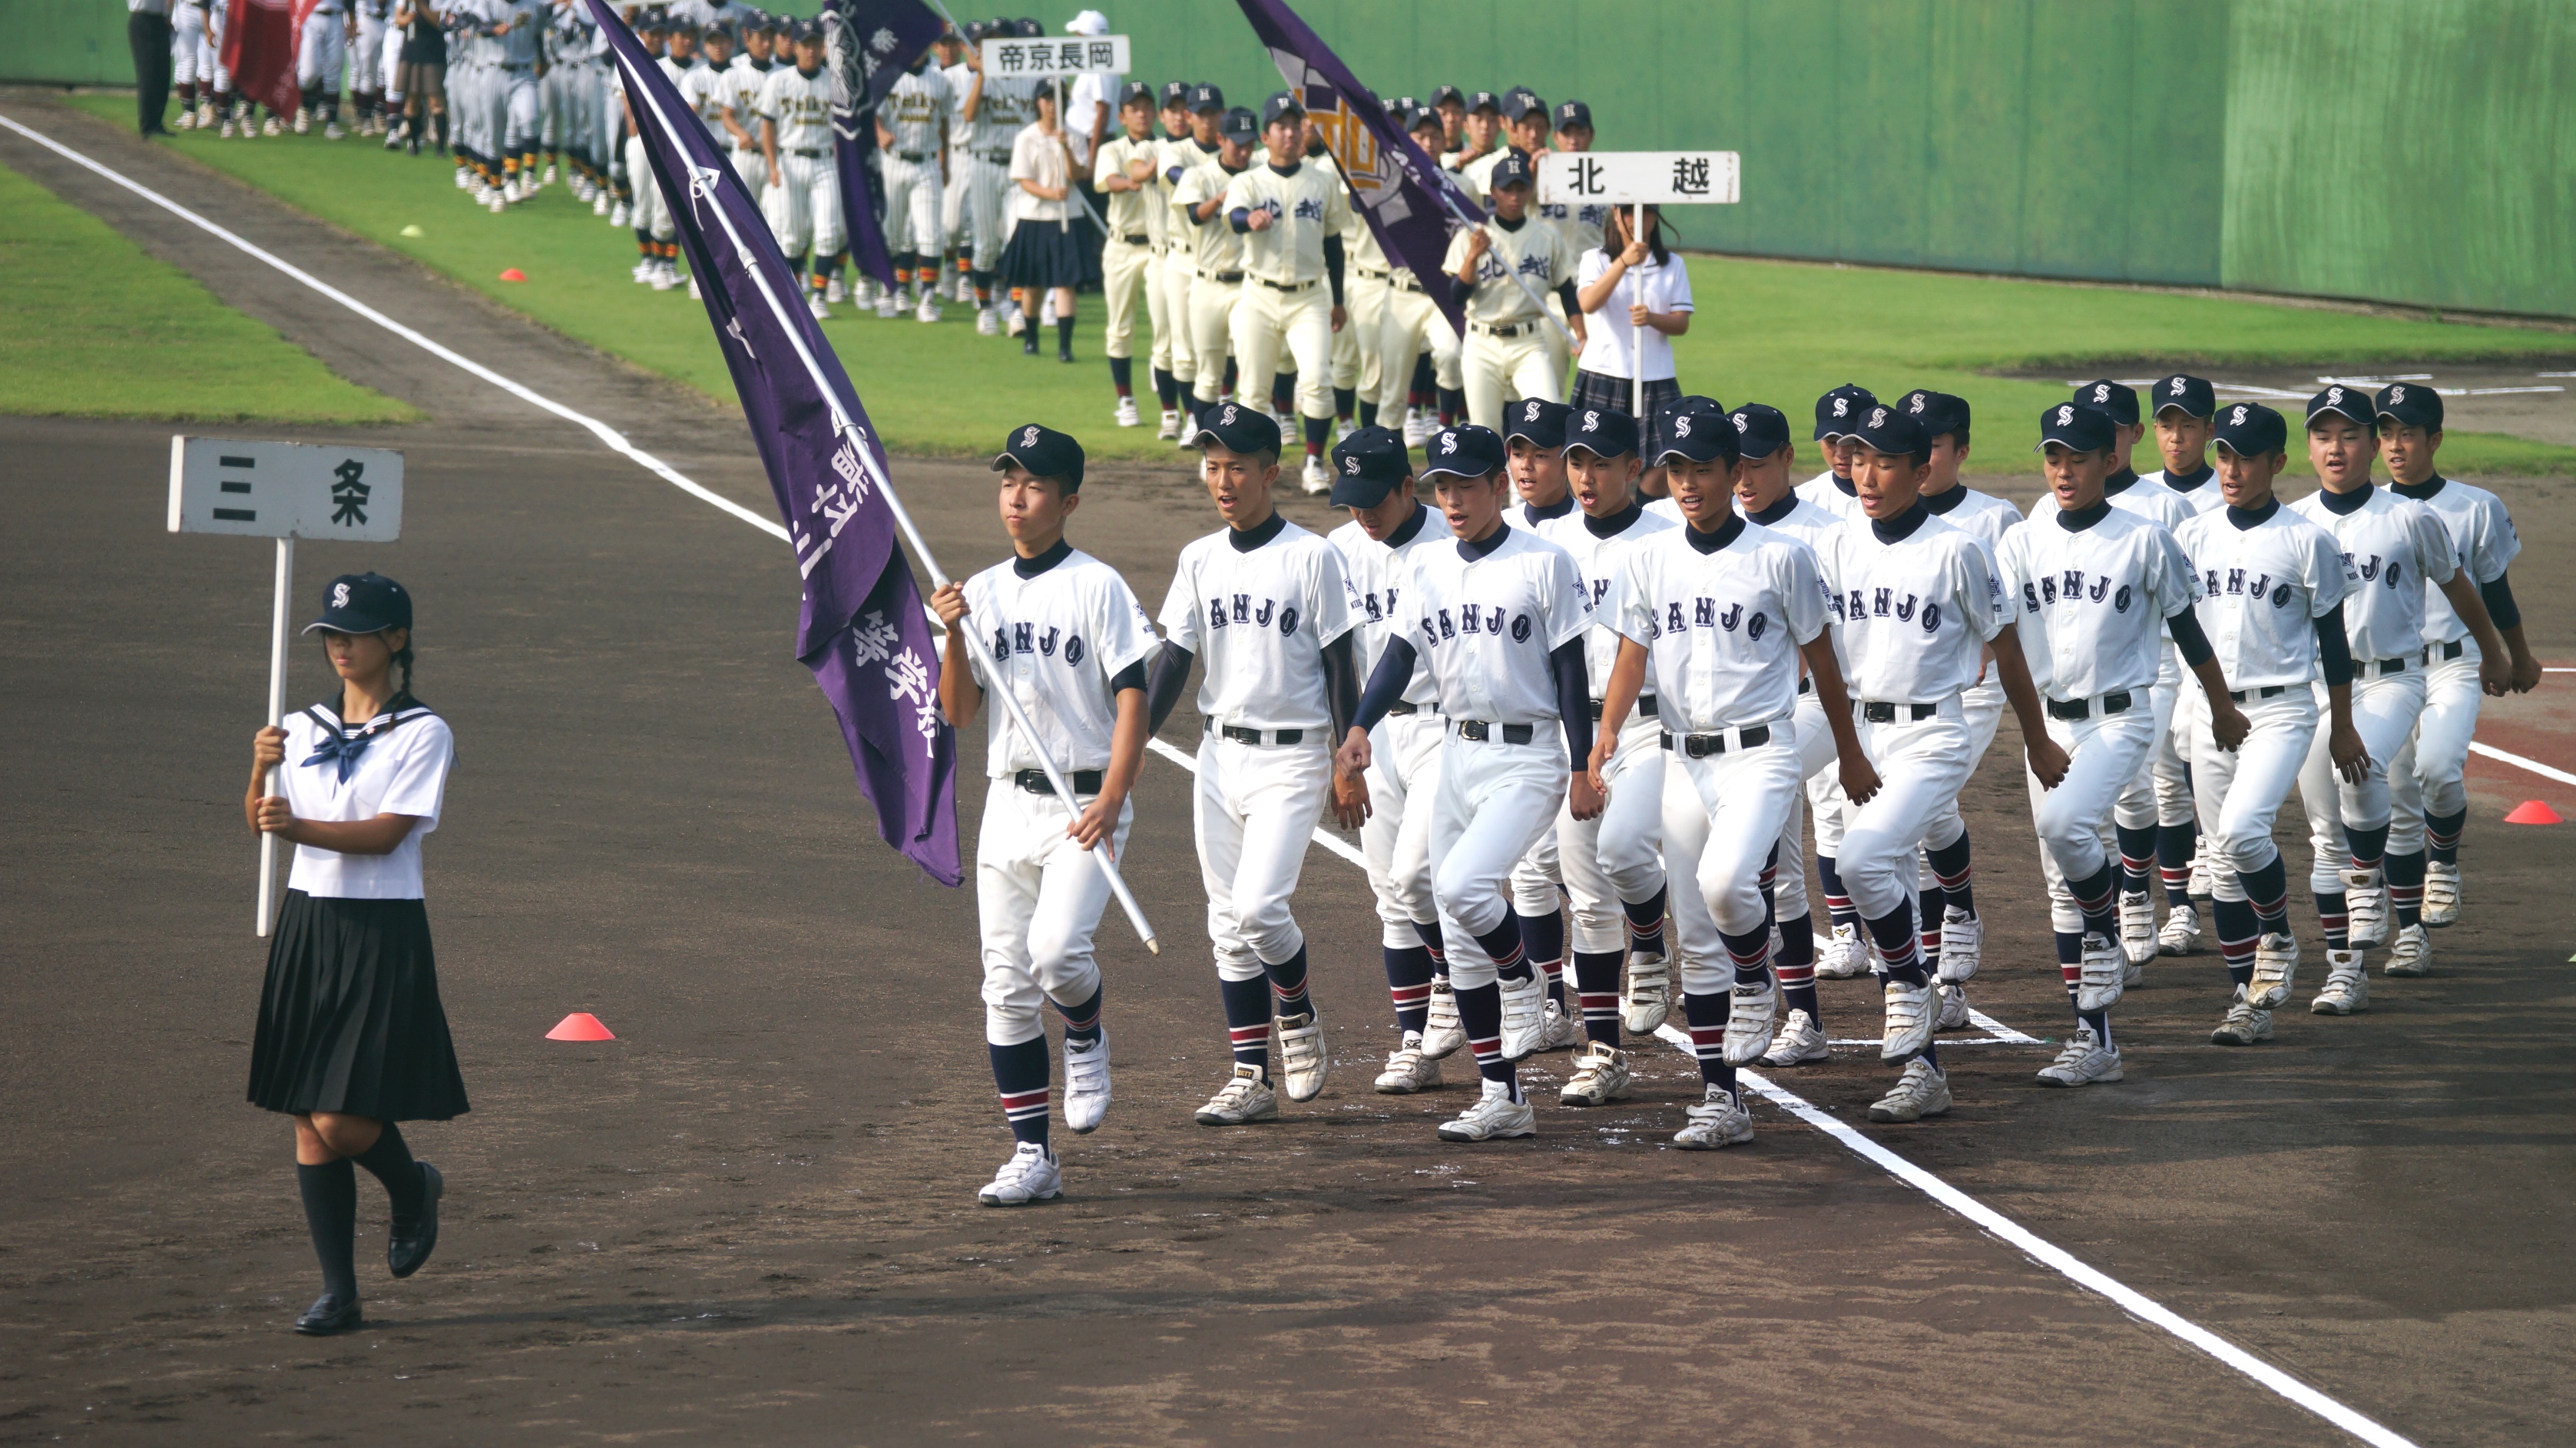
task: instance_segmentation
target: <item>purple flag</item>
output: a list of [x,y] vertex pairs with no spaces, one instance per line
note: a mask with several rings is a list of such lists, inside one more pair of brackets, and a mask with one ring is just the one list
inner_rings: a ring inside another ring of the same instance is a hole
[[712,138],[606,0],[586,0],[591,13],[610,43],[657,183],[661,186],[723,350],[803,577],[803,603],[796,648],[838,715],[861,789],[876,810],[883,839],[946,885],[961,883],[954,803],[955,738],[935,708],[940,659],[910,568],[901,553],[885,455],[844,371],[809,313],[799,284],[764,220]]
[[[1443,169],[1388,117],[1381,103],[1283,0],[1238,0],[1241,9],[1279,70],[1288,89],[1299,94],[1351,188],[1359,210],[1390,260],[1425,280],[1441,276],[1453,226],[1480,224],[1485,216]],[[1433,284],[1424,289],[1462,337],[1465,333],[1463,313],[1447,288]]]
[[826,0],[822,16],[828,65],[838,82],[832,118],[836,170],[840,180],[847,227],[855,263],[891,293],[896,284],[866,161],[876,147],[875,110],[915,58],[924,53],[945,28],[945,23],[919,0]]

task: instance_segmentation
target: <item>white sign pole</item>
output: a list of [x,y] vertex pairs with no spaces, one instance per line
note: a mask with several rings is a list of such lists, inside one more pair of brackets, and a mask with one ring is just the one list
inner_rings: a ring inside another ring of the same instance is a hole
[[[287,655],[294,552],[294,539],[291,535],[276,538],[275,581],[272,626],[272,656],[267,701],[267,723],[270,728],[281,726],[287,669]],[[274,917],[277,835],[263,831],[261,838],[258,897],[255,919],[255,935],[260,938],[269,937]],[[270,795],[274,771],[263,771],[261,795]]]
[[[1632,355],[1632,419],[1642,425],[1645,421],[1644,412],[1645,380],[1643,376],[1644,361],[1643,328],[1631,321]],[[1643,241],[1642,202],[1633,205],[1630,240],[1632,244]],[[1636,301],[1640,306],[1645,302],[1642,276],[1631,272],[1635,284]]]

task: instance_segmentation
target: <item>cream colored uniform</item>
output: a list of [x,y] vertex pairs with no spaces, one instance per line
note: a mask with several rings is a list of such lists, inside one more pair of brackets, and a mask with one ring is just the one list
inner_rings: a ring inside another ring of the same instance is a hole
[[1192,278],[1188,300],[1189,336],[1194,358],[1193,394],[1201,403],[1217,402],[1223,381],[1235,306],[1243,290],[1244,266],[1242,239],[1230,228],[1221,203],[1217,214],[1202,223],[1191,212],[1209,200],[1224,201],[1233,175],[1212,161],[1188,171],[1174,191],[1172,224],[1193,239]]
[[1093,173],[1096,180],[1125,175],[1132,161],[1144,160],[1154,171],[1137,189],[1103,193],[1109,234],[1104,242],[1102,264],[1106,320],[1104,355],[1114,358],[1131,358],[1137,296],[1143,293],[1153,339],[1152,351],[1159,357],[1166,350],[1162,338],[1168,324],[1160,277],[1170,186],[1163,178],[1163,150],[1154,139],[1135,140],[1123,131],[1098,149]]
[[[1387,258],[1372,246],[1379,267],[1384,267],[1386,295],[1379,326],[1378,353],[1380,364],[1378,399],[1381,413],[1400,417],[1412,382],[1415,358],[1426,349],[1431,353],[1436,386],[1454,391],[1462,387],[1460,338],[1411,268],[1386,266]],[[1370,281],[1370,263],[1364,259],[1353,270],[1362,283]],[[1446,278],[1435,278],[1433,285],[1447,286]]]
[[[1548,312],[1513,280],[1514,273],[1542,298],[1574,276],[1578,262],[1559,227],[1527,217],[1516,230],[1491,221],[1482,228],[1491,242],[1478,264],[1476,284],[1465,305],[1469,333],[1463,352],[1463,377],[1470,421],[1500,430],[1504,403],[1512,397],[1533,397],[1561,403],[1564,399],[1564,369],[1556,361],[1545,336],[1551,325]],[[1454,236],[1443,267],[1453,278],[1466,259],[1471,232],[1463,230]]]
[[747,55],[736,56],[726,73],[730,88],[724,103],[732,109],[734,121],[751,137],[748,145],[736,145],[728,131],[719,141],[719,150],[728,151],[736,173],[756,205],[764,201],[767,184],[767,165],[759,144],[761,120],[758,109],[759,96],[766,81],[779,67],[774,64],[765,69],[752,64]]
[[1023,194],[1008,175],[1014,144],[1020,131],[1036,119],[1033,81],[985,77],[971,129],[965,207],[973,230],[972,269],[988,273],[997,269],[1012,221],[1013,198]]
[[948,158],[941,200],[942,236],[946,250],[962,250],[970,167],[968,154],[973,124],[965,119],[963,112],[966,95],[974,80],[975,70],[962,60],[941,70],[950,90],[949,104],[943,119]]
[[831,128],[832,84],[829,72],[819,68],[810,76],[791,66],[774,66],[765,80],[757,106],[762,118],[776,126],[777,161],[781,184],[768,189],[763,207],[778,243],[792,262],[804,258],[809,244],[817,257],[834,257],[845,247],[843,217]]
[[1324,255],[1325,238],[1341,236],[1352,222],[1345,188],[1337,171],[1302,158],[1286,173],[1268,163],[1257,165],[1231,178],[1219,216],[1209,224],[1229,226],[1236,210],[1267,212],[1271,223],[1266,229],[1241,233],[1246,276],[1235,310],[1235,349],[1244,386],[1262,392],[1277,369],[1283,347],[1293,359],[1298,378],[1297,405],[1303,417],[1329,419],[1334,415],[1331,381],[1334,303]]
[[1200,164],[1214,164],[1213,154],[1202,150],[1192,137],[1157,139],[1160,189],[1152,194],[1161,220],[1162,251],[1155,273],[1160,296],[1151,366],[1169,371],[1186,388],[1196,378],[1195,351],[1191,336],[1190,292],[1195,273],[1197,237],[1188,222],[1172,213],[1171,203],[1180,179]]
[[1382,272],[1386,266],[1346,180],[1328,152],[1308,157],[1308,163],[1328,171],[1341,186],[1348,220],[1341,233],[1346,267],[1344,294],[1345,325],[1332,335],[1332,387],[1336,390],[1364,389],[1363,395],[1373,396],[1378,382],[1375,357],[1377,322],[1382,307],[1383,295],[1373,289],[1372,307],[1363,318],[1358,287],[1358,266],[1364,244],[1377,259],[1370,265]]

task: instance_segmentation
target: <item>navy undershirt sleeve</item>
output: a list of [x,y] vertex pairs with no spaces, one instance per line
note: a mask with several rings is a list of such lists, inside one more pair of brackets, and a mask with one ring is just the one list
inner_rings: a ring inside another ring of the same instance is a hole
[[1577,769],[1586,768],[1593,743],[1590,693],[1584,640],[1579,636],[1557,647],[1550,655],[1550,666],[1572,766]]
[[1150,727],[1158,734],[1186,689],[1194,657],[1193,652],[1166,641],[1155,659],[1148,691]]
[[2194,610],[2187,609],[2168,618],[2168,629],[2187,666],[2195,668],[2213,657],[2213,650],[2198,622]]
[[2350,684],[2354,674],[2354,667],[2344,626],[2343,607],[2340,602],[2329,614],[2314,620],[2324,680],[2330,686]]
[[1141,691],[1147,688],[1147,672],[1145,660],[1139,659],[1120,670],[1110,679],[1110,690],[1114,700],[1117,694],[1132,689]]
[[1390,638],[1348,723],[1364,730],[1373,729],[1401,699],[1416,667],[1417,654],[1412,644],[1403,638]]
[[1322,656],[1328,712],[1333,728],[1333,746],[1338,747],[1359,707],[1361,693],[1356,676],[1352,634],[1346,633],[1323,647]]
[[2517,627],[2522,621],[2506,575],[2500,573],[2495,580],[2479,585],[2479,592],[2492,621],[2499,630]]
[[1333,306],[1344,306],[1345,254],[1343,237],[1330,235],[1322,241]]

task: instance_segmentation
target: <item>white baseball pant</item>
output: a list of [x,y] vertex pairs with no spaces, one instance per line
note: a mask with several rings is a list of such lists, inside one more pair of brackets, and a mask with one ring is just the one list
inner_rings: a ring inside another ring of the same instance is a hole
[[[2163,756],[2175,746],[2173,724],[2177,700],[2184,685],[2179,681],[2161,677],[2148,695],[2154,728],[2149,750],[2138,775],[2120,798],[2116,820],[2121,827],[2136,829],[2167,823]],[[2171,823],[2181,825],[2189,822],[2189,795],[2178,765],[2175,771],[2176,813]],[[2188,686],[2197,690],[2200,686],[2195,676]]]
[[578,156],[583,151],[576,93],[581,68],[576,65],[558,64],[551,67],[539,80],[540,142],[547,151],[570,151]]
[[1769,743],[1694,760],[1677,751],[1669,755],[1661,798],[1664,867],[1681,886],[1669,896],[1683,988],[1693,995],[1721,994],[1733,989],[1735,969],[1719,932],[1747,935],[1765,928],[1760,879],[1774,842],[1781,836],[1799,789],[1802,754],[1793,718],[1773,722]]
[[[2465,765],[2484,696],[2478,675],[2483,653],[2474,638],[2463,638],[2458,659],[2435,657],[2425,670],[2426,694],[2416,733],[2390,761],[2392,853],[2417,853],[2423,849],[2425,816],[2453,816],[2466,810]],[[2409,848],[2398,849],[2401,839]]]
[[1192,331],[1191,291],[1196,274],[1193,257],[1185,247],[1168,247],[1161,259],[1158,274],[1162,308],[1155,324],[1157,330],[1154,365],[1168,369],[1185,389],[1195,393],[1197,351]]
[[2047,719],[2048,736],[2069,753],[2068,773],[2054,789],[2040,789],[2024,767],[2032,787],[2033,819],[2045,859],[2056,871],[2050,882],[2052,903],[2065,880],[2093,878],[2111,857],[2103,844],[2122,795],[2130,788],[2155,746],[2155,723],[2151,702],[2143,691],[2135,691],[2131,707],[2117,714],[2102,715],[2100,697],[2088,701],[2092,712],[2083,720]]
[[885,193],[885,226],[887,247],[893,254],[916,253],[937,259],[943,251],[940,219],[941,179],[936,158],[913,163],[892,152],[881,152],[882,182]]
[[1158,335],[1163,325],[1160,303],[1153,296],[1155,252],[1151,244],[1133,244],[1115,236],[1104,242],[1102,260],[1104,301],[1106,314],[1103,355],[1114,358],[1131,358],[1139,294],[1147,301],[1149,325]]
[[[634,229],[645,232],[655,240],[666,241],[676,239],[675,219],[650,166],[645,146],[640,136],[628,136],[625,147],[626,161],[634,207],[631,223]],[[778,219],[772,213],[771,220],[774,234],[778,229]],[[801,257],[802,252],[790,252],[791,257]],[[781,236],[782,250],[787,244]]]
[[540,101],[537,79],[532,68],[504,68],[501,89],[501,107],[504,124],[504,155],[525,155],[535,153],[541,146]]
[[1362,333],[1351,305],[1353,274],[1346,270],[1344,297],[1345,320],[1341,329],[1331,333],[1330,359],[1331,365],[1330,388],[1337,390],[1355,389],[1359,384],[1362,368]]
[[335,101],[340,91],[347,58],[344,15],[336,11],[317,11],[306,16],[299,38],[296,72],[299,88],[309,91],[319,86],[327,100]]
[[1445,727],[1440,717],[1427,709],[1411,716],[1387,716],[1371,734],[1372,762],[1364,776],[1373,812],[1359,833],[1386,945],[1398,949],[1415,948],[1423,943],[1413,924],[1437,922],[1430,866],[1430,836]]
[[1503,426],[1503,407],[1511,398],[1538,398],[1554,402],[1564,401],[1563,371],[1551,363],[1551,351],[1542,335],[1548,324],[1535,320],[1498,331],[1481,323],[1471,323],[1462,358],[1462,374],[1470,421],[1499,431]]
[[[192,84],[200,78],[199,67],[200,57],[205,48],[206,11],[197,5],[182,0],[171,13],[172,29],[172,80],[174,85]],[[204,77],[211,82],[211,73]]]
[[[1288,293],[1247,276],[1233,311],[1233,344],[1242,386],[1257,396],[1264,394],[1285,350],[1297,372],[1296,408],[1304,417],[1330,419],[1334,414],[1330,371],[1334,335],[1330,320],[1332,304],[1327,280],[1315,279]],[[1293,451],[1297,442],[1293,437],[1282,440]]]
[[[1968,739],[1968,773],[1971,777],[1989,750],[1998,730],[2007,701],[1990,661],[1986,666],[1987,679],[1963,691],[1960,698]],[[1934,879],[1927,860],[1917,873],[1920,888],[1931,888]],[[1952,840],[1965,829],[1962,817],[1959,831],[1936,829],[1935,834],[1947,833]],[[1958,819],[1957,802],[1952,800],[1951,815]]]
[[2267,700],[2250,691],[2241,706],[2251,726],[2244,743],[2234,752],[2217,747],[2204,709],[2191,710],[2190,733],[2195,803],[2203,836],[2203,848],[2211,861],[2214,898],[2234,902],[2247,901],[2241,875],[2260,869],[2278,857],[2271,834],[2280,807],[2295,784],[2320,726],[2315,692],[2304,686],[2293,686]]
[[809,246],[818,259],[837,255],[846,247],[839,182],[833,159],[827,152],[810,156],[782,150],[777,159],[782,184],[768,188],[762,202],[777,241],[791,262],[803,259]]
[[1564,740],[1558,725],[1542,722],[1526,745],[1505,742],[1497,725],[1487,741],[1471,741],[1454,735],[1445,743],[1433,807],[1430,846],[1435,898],[1442,922],[1453,988],[1464,990],[1495,984],[1497,968],[1473,937],[1497,930],[1511,910],[1505,884],[1512,867],[1548,828],[1565,796],[1569,772]]
[[[1056,796],[1032,794],[1005,777],[990,781],[977,847],[976,878],[988,1043],[1008,1046],[1036,1039],[1043,1033],[1043,1004],[1079,1005],[1097,992],[1101,980],[1093,949],[1095,931],[1112,892],[1096,856],[1066,835],[1074,811]],[[1132,800],[1123,810],[1114,837],[1114,849],[1122,859],[1133,818]]]
[[1419,287],[1390,285],[1381,321],[1378,349],[1381,360],[1379,403],[1382,412],[1401,416],[1411,385],[1416,357],[1426,350],[1432,354],[1436,386],[1454,391],[1463,385],[1461,348],[1458,336],[1441,311]]
[[[1568,805],[1562,806],[1540,846],[1552,843],[1553,879],[1533,868],[1538,849],[1513,870],[1514,908],[1528,914],[1545,914],[1556,909],[1556,883],[1561,879],[1570,916],[1569,949],[1592,953],[1623,951],[1626,944],[1624,903],[1645,903],[1667,884],[1662,856],[1663,776],[1668,766],[1657,719],[1634,714],[1623,728],[1603,780],[1609,789],[1603,814],[1589,821],[1574,819]],[[1524,892],[1526,886],[1543,886],[1544,894]]]
[[1305,943],[1289,908],[1310,839],[1328,798],[1333,765],[1318,729],[1296,746],[1254,745],[1206,732],[1198,750],[1193,812],[1196,843],[1208,905],[1208,927],[1219,975],[1225,980],[1246,981],[1263,978],[1266,963],[1287,963]]
[[1556,832],[1551,828],[1541,832],[1527,853],[1512,868],[1509,888],[1515,913],[1526,916],[1543,916],[1556,914],[1564,904],[1563,884],[1564,878]]
[[[1821,706],[1811,688],[1799,694],[1793,719],[1799,745],[1802,788],[1794,793],[1777,842],[1773,911],[1779,920],[1794,920],[1812,913],[1807,891],[1802,828],[1810,801],[1818,794],[1818,779],[1837,782],[1831,798],[1835,844],[1839,842],[1838,752]],[[1820,841],[1824,830],[1824,809],[1818,808]],[[1820,842],[1819,853],[1830,853]]]
[[[2340,872],[2349,865],[2348,828],[2374,829],[2393,819],[2390,765],[2402,753],[2424,711],[2428,681],[2414,658],[2403,673],[2362,675],[2373,665],[2359,662],[2351,688],[2352,718],[2371,760],[2368,775],[2358,786],[2344,781],[2332,763],[2327,728],[2319,727],[2297,779],[2312,845],[2311,889],[2319,893],[2342,893],[2345,889]],[[2323,683],[2313,687],[2320,718],[2326,717],[2329,708]]]
[[384,23],[378,52],[373,59],[379,68],[380,86],[390,109],[402,99],[396,80],[399,74],[400,55],[403,39],[401,30],[389,23]]
[[[1188,299],[1191,343],[1195,356],[1193,394],[1203,404],[1217,401],[1222,391],[1226,361],[1231,345],[1233,313],[1243,290],[1242,282],[1222,282],[1201,274],[1191,283]],[[1259,386],[1245,372],[1248,386]]]
[[944,248],[948,250],[963,250],[965,240],[967,195],[971,162],[964,151],[951,149],[948,173],[941,189],[941,231]]
[[1961,833],[1956,801],[1972,770],[1969,731],[1959,694],[1940,700],[1932,716],[1912,719],[1911,706],[1899,704],[1895,721],[1873,723],[1854,705],[1859,738],[1881,781],[1880,791],[1863,805],[1846,804],[1836,866],[1856,910],[1866,920],[1882,919],[1910,906],[1916,898],[1917,850],[1954,844]]
[[766,159],[757,145],[747,147],[737,146],[731,152],[732,166],[754,203],[763,207],[763,214],[766,219],[767,166]]
[[351,88],[362,94],[374,94],[384,89],[387,73],[383,65],[386,35],[389,28],[386,18],[369,14],[362,10],[356,16],[356,37],[350,56]]
[[[1336,340],[1336,387],[1356,388],[1359,400],[1376,403],[1384,388],[1383,331],[1392,288],[1384,275],[1351,268],[1345,286],[1346,325]],[[1349,339],[1359,361],[1354,379],[1345,381],[1339,373],[1342,340]]]
[[972,231],[972,270],[989,273],[997,269],[1006,239],[1007,199],[1015,187],[1008,174],[1008,157],[996,162],[978,154],[968,161],[965,205]]

